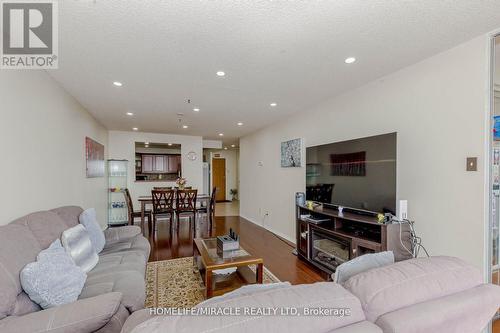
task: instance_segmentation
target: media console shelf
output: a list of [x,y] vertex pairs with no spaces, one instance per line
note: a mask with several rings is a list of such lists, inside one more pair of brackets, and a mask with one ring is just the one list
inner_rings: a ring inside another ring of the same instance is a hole
[[[328,208],[321,205],[311,209],[305,206],[297,205],[296,210],[297,236],[297,250],[299,258],[312,264],[329,275],[333,273],[338,265],[363,254],[385,251],[393,251],[397,262],[411,258],[410,253],[402,246],[401,242],[410,250],[409,231],[408,225],[378,223],[377,217],[351,212],[340,213],[336,208]],[[324,222],[317,223],[301,217],[307,215]]]

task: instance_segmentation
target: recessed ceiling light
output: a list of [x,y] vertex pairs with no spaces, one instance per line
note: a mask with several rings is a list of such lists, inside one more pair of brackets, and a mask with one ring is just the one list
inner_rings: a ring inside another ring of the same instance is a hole
[[232,144],[231,147],[234,148],[235,146],[235,144]]
[[135,114],[131,112],[127,112],[126,115],[131,116],[133,116]]
[[224,150],[228,150],[228,148],[226,147],[224,147]]
[[277,105],[277,103],[273,102],[274,103],[270,103],[271,108],[272,107],[276,107]]
[[225,76],[225,72],[223,71],[219,71],[215,74],[217,74],[217,76],[221,77]]
[[182,127],[185,129],[189,128],[188,127],[188,125],[183,125]]
[[239,126],[243,126],[243,122],[238,122],[237,125]]
[[145,145],[149,145],[149,142],[145,142]]
[[134,131],[138,131],[138,129],[139,128],[135,127],[131,129]]
[[346,64],[351,64],[355,62],[356,60],[356,58],[352,57],[348,57],[350,58],[346,58],[345,61]]
[[219,133],[219,136],[224,136],[224,134],[223,133]]
[[198,108],[194,108],[193,110],[194,112],[198,112],[201,110]]
[[113,84],[114,85],[118,87],[121,87],[123,84],[122,83],[118,81],[114,81]]
[[168,143],[168,146],[172,146],[173,144],[172,143]]

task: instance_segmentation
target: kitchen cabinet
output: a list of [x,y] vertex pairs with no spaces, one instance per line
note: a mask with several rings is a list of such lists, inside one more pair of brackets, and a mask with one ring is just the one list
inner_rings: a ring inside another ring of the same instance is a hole
[[177,173],[180,171],[181,161],[181,156],[179,155],[169,155],[168,158],[168,173]]
[[163,155],[155,155],[154,158],[153,171],[159,173],[164,173],[168,172],[168,157]]
[[177,173],[180,171],[181,155],[161,155],[143,154],[141,158],[142,162],[142,173],[146,174],[151,173],[151,174],[172,173]]
[[152,173],[153,171],[153,163],[154,163],[153,159],[153,155],[142,155],[142,173]]

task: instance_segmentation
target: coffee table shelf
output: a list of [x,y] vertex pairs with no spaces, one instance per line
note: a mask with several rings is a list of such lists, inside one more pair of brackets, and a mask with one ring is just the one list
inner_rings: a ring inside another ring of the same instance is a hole
[[[235,255],[229,258],[223,258],[217,254],[217,245],[216,238],[209,238],[207,239],[195,239],[193,243],[194,256],[193,263],[195,269],[199,270],[205,285],[205,295],[207,299],[216,296],[221,295],[245,285],[259,283],[263,283],[263,259],[253,256],[242,249],[235,251]],[[228,268],[236,268],[235,272],[228,274],[214,274],[214,271]],[[256,269],[255,272],[248,266],[255,265]]]

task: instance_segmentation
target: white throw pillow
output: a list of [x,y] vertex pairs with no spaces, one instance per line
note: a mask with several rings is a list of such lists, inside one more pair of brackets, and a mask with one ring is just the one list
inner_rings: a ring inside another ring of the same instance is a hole
[[87,232],[83,225],[80,224],[64,231],[61,237],[61,241],[63,246],[77,265],[87,273],[97,265],[99,259],[97,254],[93,247]]
[[357,257],[338,266],[334,275],[334,282],[342,284],[346,281],[353,276],[371,269],[385,266],[395,263],[393,251],[386,251],[377,253],[367,254]]
[[105,245],[105,237],[103,232],[97,220],[95,208],[90,208],[80,213],[79,219],[80,223],[84,226],[88,234],[96,253],[100,253],[103,249]]
[[33,302],[37,303],[44,309],[71,303],[76,301],[82,290],[86,279],[86,273],[74,263],[72,259],[62,246],[60,240],[58,239],[52,243],[48,249],[43,250],[38,254],[36,262],[30,263],[23,268],[20,274],[20,281],[23,289]]

